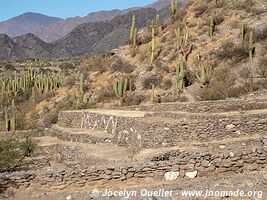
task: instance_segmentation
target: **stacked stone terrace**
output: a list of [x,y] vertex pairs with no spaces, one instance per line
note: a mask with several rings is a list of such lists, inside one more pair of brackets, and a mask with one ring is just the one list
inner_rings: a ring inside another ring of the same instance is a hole
[[78,129],[85,129],[102,131],[108,135],[112,135],[112,142],[128,147],[135,151],[145,148],[153,148],[177,146],[189,142],[204,142],[220,141],[229,138],[241,138],[245,136],[251,137],[255,135],[261,135],[267,132],[267,101],[263,100],[247,101],[237,100],[235,101],[203,102],[189,103],[158,104],[149,106],[129,107],[125,107],[120,110],[110,109],[112,110],[94,110],[72,111],[65,111],[60,113],[59,118],[58,126],[62,127]]
[[254,172],[266,172],[267,164],[267,100],[256,100],[250,101],[237,100],[231,101],[184,103],[158,104],[147,106],[125,107],[117,109],[100,110],[60,111],[58,124],[53,126],[46,134],[59,140],[74,143],[101,145],[111,151],[117,148],[124,148],[133,158],[131,162],[120,160],[113,162],[97,162],[91,165],[83,164],[59,171],[53,170],[48,173],[41,170],[6,174],[1,176],[2,187],[10,187],[10,180],[19,187],[34,185],[39,188],[62,189],[70,187],[82,187],[94,183],[105,181],[118,181],[138,180],[146,178],[160,180],[193,179],[191,178],[231,175]]

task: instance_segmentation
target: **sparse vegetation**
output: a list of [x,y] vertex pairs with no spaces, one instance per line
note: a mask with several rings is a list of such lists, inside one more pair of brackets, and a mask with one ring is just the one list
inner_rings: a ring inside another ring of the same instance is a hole
[[37,147],[37,145],[34,141],[27,137],[27,138],[22,141],[20,141],[16,139],[5,139],[0,140],[0,172],[11,171],[17,170],[23,164],[23,160],[27,157],[31,156],[35,151]]

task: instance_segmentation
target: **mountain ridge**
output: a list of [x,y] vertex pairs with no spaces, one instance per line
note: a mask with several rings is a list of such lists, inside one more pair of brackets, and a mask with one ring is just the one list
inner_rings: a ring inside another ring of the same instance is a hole
[[[0,33],[6,33],[10,38],[22,35],[28,33],[33,33],[47,43],[51,43],[65,36],[70,32],[77,26],[84,23],[102,21],[110,21],[116,16],[125,14],[133,10],[137,10],[143,7],[133,7],[131,8],[121,10],[117,9],[109,10],[103,10],[92,12],[87,15],[83,17],[79,16],[71,17],[64,19],[57,18],[59,19],[54,22],[49,24],[36,27],[34,24],[27,26],[28,28],[24,31],[22,26],[22,28],[17,29],[18,26],[16,22],[13,28],[11,21],[8,27],[4,27],[5,22],[0,22]],[[151,7],[149,8],[154,8],[159,11],[160,10],[169,4],[169,0],[159,0],[150,4],[145,6],[146,8]],[[37,13],[33,13],[29,12],[10,19],[9,20],[21,18],[25,15],[31,14],[34,18],[36,18],[34,14],[39,14]],[[1,23],[2,23],[2,30],[1,27]]]
[[9,35],[9,37],[14,37],[25,34],[30,33],[32,33],[42,28],[59,21],[64,20],[62,19],[57,17],[53,17],[37,13],[32,12],[28,12],[12,18],[2,22],[0,22],[0,33],[3,34],[3,33]]
[[98,53],[104,53],[125,43],[129,36],[129,31],[131,24],[132,15],[136,15],[136,27],[141,28],[145,27],[148,20],[154,19],[159,12],[153,8],[143,8],[131,11],[126,14],[116,16],[110,21],[91,22],[80,24],[64,37],[52,43],[46,43],[34,34],[30,33],[10,39],[7,35],[3,35],[4,39],[0,41],[0,45],[5,47],[11,53],[7,54],[3,52],[0,55],[0,59],[5,60],[16,60],[34,58],[40,58],[45,59],[83,56]]

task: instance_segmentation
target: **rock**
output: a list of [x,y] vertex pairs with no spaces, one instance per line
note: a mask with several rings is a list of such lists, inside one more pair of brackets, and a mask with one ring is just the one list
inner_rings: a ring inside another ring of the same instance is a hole
[[199,171],[194,171],[192,172],[186,172],[186,174],[185,174],[188,178],[192,179],[196,177],[198,172]]
[[179,176],[179,172],[166,172],[164,175],[165,180],[168,181],[172,181],[176,180]]
[[66,198],[66,200],[72,200],[72,196],[70,195],[69,194]]
[[234,152],[230,152],[229,155],[231,158],[235,157],[235,153]]
[[230,130],[235,128],[236,126],[234,124],[230,124],[226,126],[226,129]]

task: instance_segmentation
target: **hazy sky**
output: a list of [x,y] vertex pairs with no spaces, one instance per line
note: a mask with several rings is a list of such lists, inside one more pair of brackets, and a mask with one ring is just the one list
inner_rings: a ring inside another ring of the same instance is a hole
[[26,12],[34,12],[41,13],[46,15],[59,17],[64,18],[75,16],[84,16],[91,12],[101,10],[122,9],[136,6],[140,6],[148,4],[154,2],[154,0],[0,0],[1,4],[0,9],[0,21],[3,21]]

